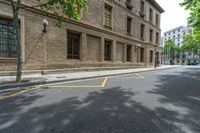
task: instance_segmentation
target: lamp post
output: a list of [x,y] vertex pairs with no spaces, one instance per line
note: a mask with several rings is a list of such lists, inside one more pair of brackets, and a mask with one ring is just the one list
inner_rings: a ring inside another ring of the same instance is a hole
[[46,33],[47,31],[48,21],[45,19],[44,18],[42,22],[44,29],[43,27],[43,32]]
[[[44,62],[42,66],[42,70],[41,74],[44,75],[44,65],[46,65],[46,60],[45,62],[46,58],[46,38],[44,35],[44,53],[43,51],[44,55]],[[42,32],[45,33],[47,33],[48,29],[47,31],[48,21],[45,19],[43,19],[42,24],[43,24],[43,28]]]

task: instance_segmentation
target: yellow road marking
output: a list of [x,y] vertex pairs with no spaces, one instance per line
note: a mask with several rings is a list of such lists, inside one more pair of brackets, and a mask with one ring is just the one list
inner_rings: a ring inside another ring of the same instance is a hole
[[[104,80],[103,80],[101,85],[93,86],[91,85],[90,87],[89,85],[83,86],[79,85],[81,86],[46,86],[49,88],[104,88],[106,85],[108,78],[106,78],[108,77],[104,78]],[[30,89],[22,90],[21,91],[6,95],[2,96],[0,96],[0,100],[9,98],[17,96],[21,94],[27,93],[41,88],[41,86],[38,86]]]
[[146,78],[142,75],[138,73],[136,73],[134,74],[143,79]]
[[0,100],[12,97],[25,93],[36,90],[40,88],[40,86],[35,87],[30,89],[24,90],[17,92],[7,95],[3,96],[0,96]]
[[106,85],[108,78],[107,77],[105,78],[104,79],[101,85],[95,85],[97,86],[93,85],[86,85],[72,86],[46,86],[49,88],[104,88]]
[[105,87],[108,79],[107,77],[105,78],[104,79],[102,83],[101,87]]

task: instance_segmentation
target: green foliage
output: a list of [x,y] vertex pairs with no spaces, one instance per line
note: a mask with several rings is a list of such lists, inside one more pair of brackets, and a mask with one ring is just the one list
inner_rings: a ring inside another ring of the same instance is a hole
[[182,49],[185,51],[193,52],[195,54],[199,53],[200,49],[200,0],[182,0],[183,2],[179,5],[186,7],[184,8],[190,12],[190,17],[188,18],[189,22],[192,26],[194,30],[192,35],[187,35],[184,37]]
[[[174,41],[172,40],[168,40],[166,41],[165,42],[164,51],[171,51],[167,54],[170,54],[170,56],[174,56],[175,54],[176,53],[182,50],[177,46],[176,46]],[[166,53],[168,52],[163,52]]]
[[200,46],[194,35],[187,34],[184,38],[183,40],[183,44],[182,49],[185,51],[193,52],[194,53],[198,53],[199,49],[200,51]]
[[184,8],[190,12],[190,17],[188,19],[190,24],[191,24],[194,29],[194,38],[200,42],[200,0],[182,0],[183,2],[179,5],[186,7]]
[[81,20],[81,13],[85,11],[87,11],[87,0],[48,0],[48,2],[45,0],[37,0],[39,3],[42,11],[46,12],[48,14],[50,12],[60,17],[59,21],[56,26],[61,27],[63,23],[64,17],[66,17],[66,16],[74,20],[79,21]]

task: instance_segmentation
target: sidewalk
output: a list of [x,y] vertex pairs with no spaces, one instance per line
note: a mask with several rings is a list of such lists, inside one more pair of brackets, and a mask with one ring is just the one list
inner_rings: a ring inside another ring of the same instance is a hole
[[24,75],[22,78],[22,80],[28,80],[28,82],[24,83],[13,84],[5,85],[1,85],[2,84],[5,82],[10,82],[15,81],[15,76],[6,76],[0,77],[0,84],[0,89],[3,89],[13,87],[22,87],[36,85],[51,83],[61,82],[66,81],[78,80],[85,79],[101,77],[113,76],[117,75],[121,75],[133,73],[137,73],[149,71],[159,70],[173,68],[182,67],[179,65],[174,65],[172,66],[168,65],[164,65],[155,69],[156,68],[135,68],[129,69],[111,70],[98,71],[86,72],[78,72],[62,74],[43,75],[38,74],[30,75]]

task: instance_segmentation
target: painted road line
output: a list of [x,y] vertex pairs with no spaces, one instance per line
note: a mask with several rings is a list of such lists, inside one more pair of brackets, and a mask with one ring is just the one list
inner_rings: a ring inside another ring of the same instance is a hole
[[0,96],[0,100],[9,98],[17,96],[21,94],[27,93],[38,89],[42,87],[40,86],[35,87],[30,89],[23,90],[10,94],[2,96]]
[[[84,85],[76,86],[46,86],[49,88],[104,88],[106,85],[108,78],[106,78],[108,77],[104,78],[104,80],[103,80],[101,85],[93,85],[95,86],[91,85],[87,85],[83,86]],[[9,98],[13,97],[26,93],[36,90],[40,89],[41,88],[45,89],[45,86],[44,88],[40,86],[39,86],[29,89],[22,90],[17,92],[2,96],[0,96],[0,100]]]
[[77,85],[63,86],[46,86],[49,88],[101,88],[105,87],[108,79],[107,77],[105,78],[103,79],[105,80],[103,80],[101,85],[81,85],[75,86]]
[[82,82],[86,81],[90,81],[95,80],[102,79],[102,77],[98,77],[94,78],[84,79],[77,80],[67,81],[55,83],[44,84],[47,86],[55,86],[55,85],[59,86],[59,84],[72,83]]
[[107,77],[105,78],[104,79],[102,83],[101,87],[105,87],[108,79]]
[[145,78],[142,74],[136,73],[135,74],[135,75],[143,79]]

